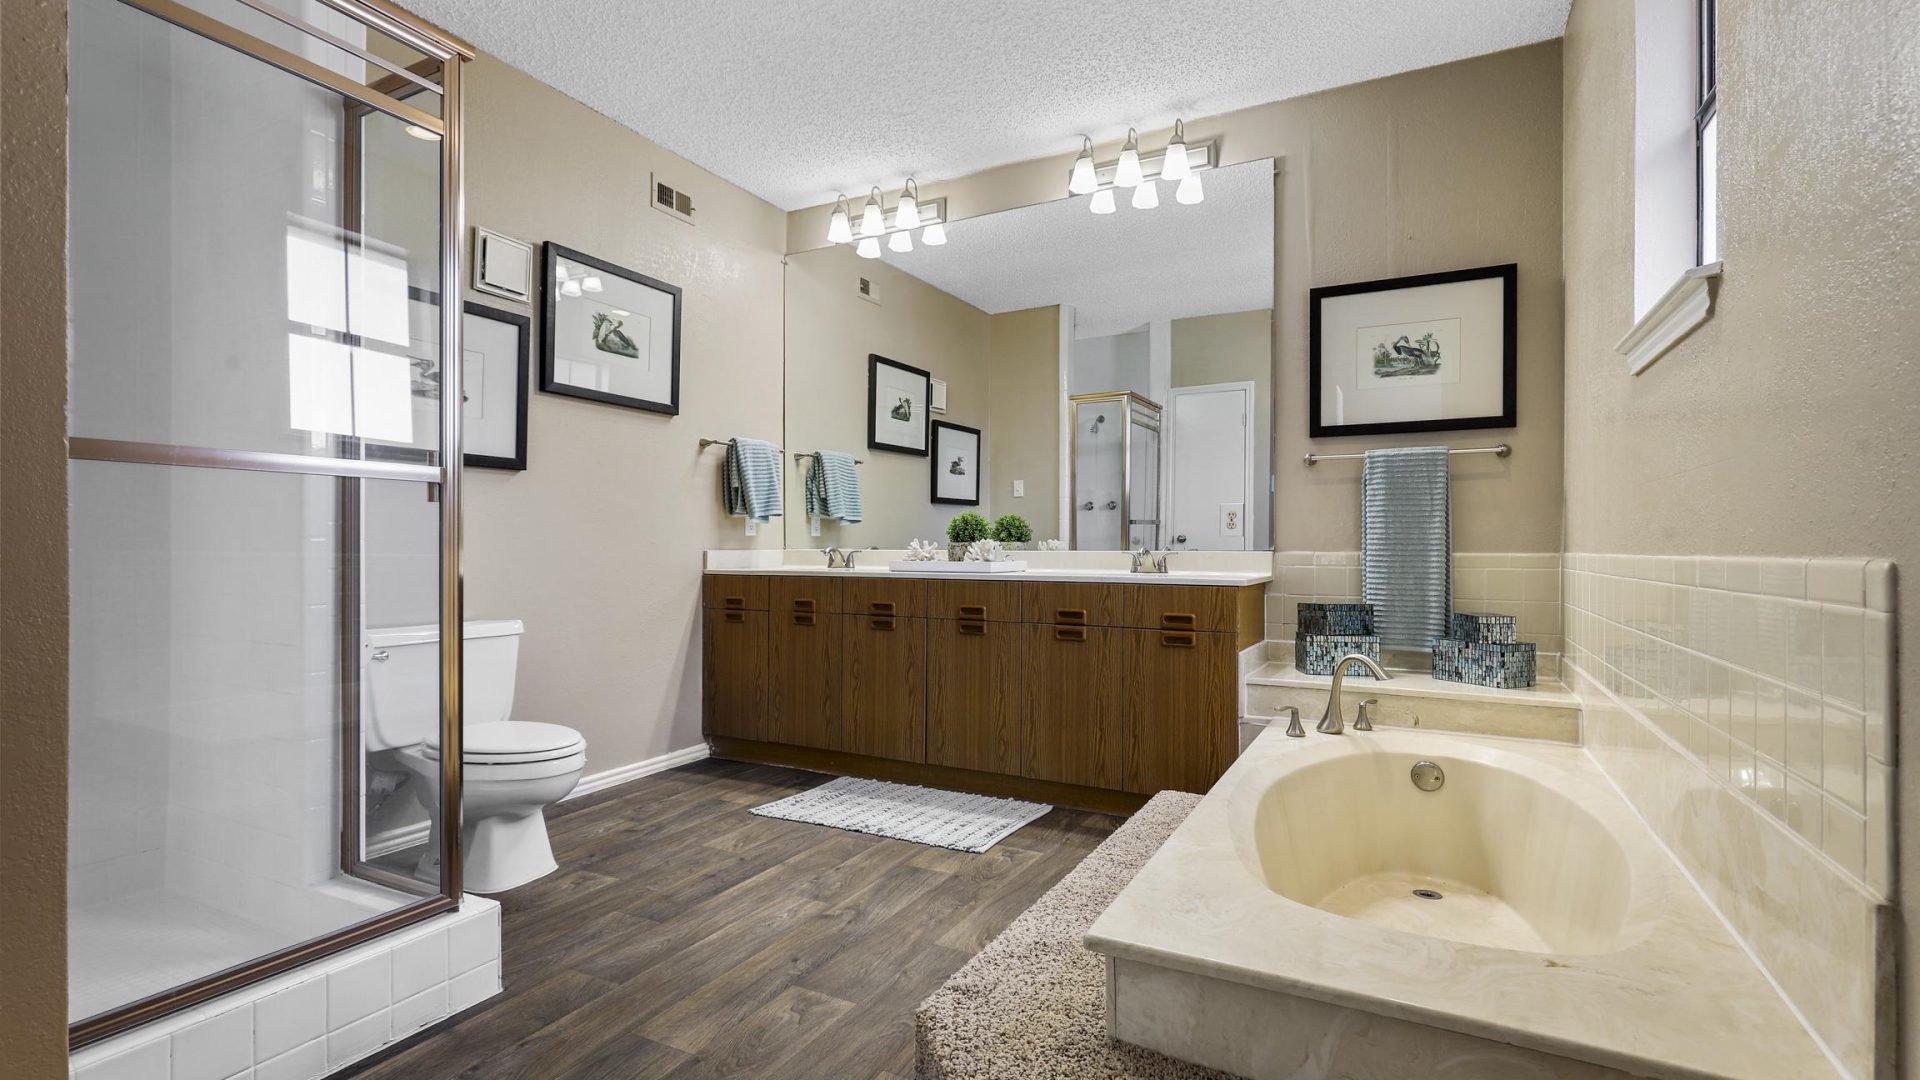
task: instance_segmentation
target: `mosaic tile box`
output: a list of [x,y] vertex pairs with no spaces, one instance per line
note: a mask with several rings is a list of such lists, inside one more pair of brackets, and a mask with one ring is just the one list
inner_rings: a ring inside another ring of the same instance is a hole
[[1455,612],[1451,614],[1449,638],[1456,641],[1511,644],[1518,642],[1518,618],[1509,614]]
[[[1334,665],[1340,657],[1353,653],[1360,653],[1377,662],[1381,655],[1378,635],[1311,635],[1295,634],[1295,667],[1303,674],[1331,675]],[[1348,670],[1347,677],[1373,678],[1364,667],[1354,666]]]
[[1536,685],[1536,646],[1532,643],[1504,643],[1436,638],[1433,642],[1433,677],[1439,680],[1502,688],[1526,688]]
[[1298,603],[1297,608],[1298,633],[1321,636],[1367,636],[1375,633],[1373,604],[1367,603]]

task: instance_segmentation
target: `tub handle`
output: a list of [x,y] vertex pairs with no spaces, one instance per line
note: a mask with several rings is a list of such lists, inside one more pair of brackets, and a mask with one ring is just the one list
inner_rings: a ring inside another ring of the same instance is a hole
[[1305,731],[1301,721],[1300,712],[1298,706],[1282,706],[1281,711],[1289,716],[1289,723],[1286,730],[1286,736],[1293,738],[1305,738]]
[[375,649],[370,656],[370,660],[374,662],[387,662],[390,658],[390,654],[387,649]]
[[1379,700],[1375,698],[1369,698],[1362,701],[1352,728],[1357,731],[1373,731],[1372,717],[1374,712],[1379,706]]

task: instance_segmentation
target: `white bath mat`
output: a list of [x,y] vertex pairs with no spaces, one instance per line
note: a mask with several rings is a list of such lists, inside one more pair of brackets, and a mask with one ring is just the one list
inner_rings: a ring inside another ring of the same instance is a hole
[[841,777],[816,788],[751,809],[751,814],[866,833],[972,853],[983,852],[1053,808],[1046,804],[952,792],[867,779]]

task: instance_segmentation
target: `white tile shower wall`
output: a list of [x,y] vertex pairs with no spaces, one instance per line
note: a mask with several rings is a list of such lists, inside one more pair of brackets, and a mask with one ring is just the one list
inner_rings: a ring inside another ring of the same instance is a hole
[[1892,1006],[1889,973],[1880,969],[1894,883],[1891,805],[1896,749],[1893,739],[1894,578],[1891,564],[1866,560],[1710,558],[1567,554],[1564,575],[1567,681],[1580,696],[1589,751],[1669,846],[1842,1062],[1856,1075],[1870,1075],[1892,1039],[1892,1022],[1875,1023]]
[[[1511,614],[1518,619],[1520,639],[1537,645],[1541,675],[1554,678],[1561,648],[1560,555],[1556,553],[1456,553],[1453,560],[1455,610]],[[1275,646],[1276,660],[1290,657],[1299,603],[1358,602],[1362,596],[1359,552],[1282,551],[1274,553],[1275,575],[1267,599],[1267,638]]]
[[222,1080],[247,1075],[308,1080],[339,1070],[385,1046],[500,992],[500,914],[497,902],[469,894],[459,909],[82,1049],[70,1057],[71,1080]]

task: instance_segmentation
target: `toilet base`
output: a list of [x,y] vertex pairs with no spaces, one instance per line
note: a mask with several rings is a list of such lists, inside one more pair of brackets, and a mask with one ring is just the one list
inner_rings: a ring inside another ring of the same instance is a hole
[[[543,809],[570,793],[581,775],[584,760],[563,774],[538,778],[503,780],[472,779],[475,768],[469,764],[464,790],[461,838],[463,892],[493,894],[516,888],[554,872],[557,868],[546,827]],[[414,876],[433,883],[441,880],[440,807],[430,782],[415,786],[431,822],[427,848],[416,865]],[[410,768],[420,771],[437,768],[439,763],[403,754]]]

